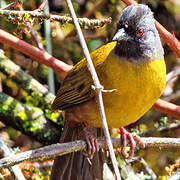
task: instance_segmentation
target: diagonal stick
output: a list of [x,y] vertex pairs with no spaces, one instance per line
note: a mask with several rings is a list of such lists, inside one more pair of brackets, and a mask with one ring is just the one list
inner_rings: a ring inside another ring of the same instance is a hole
[[106,119],[104,107],[103,102],[102,94],[103,88],[99,81],[98,77],[96,72],[92,61],[86,44],[84,37],[77,19],[71,0],[67,0],[67,4],[76,28],[79,38],[83,51],[87,61],[87,65],[92,76],[97,92],[97,98],[100,114],[102,120],[103,128],[103,129],[107,143],[114,170],[116,175],[117,180],[121,180],[120,175],[116,158],[114,152],[113,147],[110,136]]

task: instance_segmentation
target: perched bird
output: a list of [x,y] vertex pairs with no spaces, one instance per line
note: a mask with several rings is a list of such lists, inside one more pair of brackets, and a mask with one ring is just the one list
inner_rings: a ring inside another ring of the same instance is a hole
[[[127,135],[133,141],[131,136],[123,127],[138,120],[141,116],[145,114],[162,94],[166,81],[166,68],[164,60],[164,52],[161,44],[159,35],[156,29],[154,22],[153,14],[147,5],[138,4],[129,6],[124,9],[117,24],[117,30],[112,41],[103,46],[91,53],[92,60],[101,83],[107,90],[115,89],[115,91],[108,93],[103,93],[103,97],[107,121],[109,128],[120,128],[123,137]],[[66,121],[70,127],[75,122],[82,123],[86,129],[90,126],[98,127],[102,127],[102,124],[97,103],[95,90],[92,88],[93,82],[91,75],[87,67],[86,59],[82,59],[79,63],[75,65],[65,78],[52,105],[52,110],[65,110]],[[91,146],[94,143],[88,142]],[[134,138],[140,141],[136,136]]]

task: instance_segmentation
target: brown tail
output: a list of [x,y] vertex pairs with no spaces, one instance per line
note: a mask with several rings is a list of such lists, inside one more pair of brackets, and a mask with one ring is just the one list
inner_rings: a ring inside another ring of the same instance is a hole
[[[97,153],[95,153],[94,157],[91,161],[91,165],[90,163],[87,158],[87,157],[84,156],[82,152],[75,152],[67,155],[56,157],[55,161],[54,162],[51,174],[51,180],[98,180],[102,180],[103,178],[103,165],[105,161],[105,156],[104,152],[100,151]],[[65,125],[63,133],[61,137],[60,142],[69,142],[74,141],[79,139],[78,134],[78,127],[74,127],[72,128]],[[93,128],[89,130],[97,137],[102,136],[102,129]]]

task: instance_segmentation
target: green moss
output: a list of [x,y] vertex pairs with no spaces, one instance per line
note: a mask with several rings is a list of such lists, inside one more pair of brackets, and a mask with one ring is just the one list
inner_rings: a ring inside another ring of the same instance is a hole
[[155,128],[163,127],[167,127],[169,125],[168,121],[168,117],[161,117],[158,123],[157,121],[154,125]]
[[29,122],[27,121],[22,124],[24,130],[27,131],[29,130]]
[[0,76],[2,81],[3,81],[8,78],[7,77],[7,76],[1,72],[0,71]]
[[45,133],[44,132],[44,136],[45,138],[50,136],[51,134],[50,130],[48,131]]
[[0,101],[1,105],[0,108],[0,112],[4,114],[4,115],[15,114],[13,113],[17,111],[16,107],[17,108],[20,108],[21,111],[22,109],[21,105],[20,107],[17,107],[17,101],[14,101],[13,98],[12,98],[8,96],[3,93],[0,93]]
[[17,115],[18,116],[24,121],[28,120],[28,118],[25,112],[21,112],[17,113]]
[[30,126],[30,131],[33,133],[37,133],[38,130],[42,129],[40,123],[37,121],[31,121]]
[[58,112],[52,112],[51,110],[47,109],[45,109],[45,116],[49,119],[50,119],[55,122],[56,122],[56,121],[60,115]]

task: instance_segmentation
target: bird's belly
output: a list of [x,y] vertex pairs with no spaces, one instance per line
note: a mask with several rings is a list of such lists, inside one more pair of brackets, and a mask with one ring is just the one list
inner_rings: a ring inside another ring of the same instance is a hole
[[115,78],[108,81],[106,80],[102,80],[103,84],[106,89],[110,89],[110,87],[118,90],[111,93],[105,93],[103,97],[104,99],[105,109],[109,128],[110,127],[118,127],[125,126],[136,121],[149,110],[156,101],[161,95],[164,89],[166,81],[166,69],[165,64],[163,60],[153,60],[146,64],[141,65],[137,64],[137,65],[129,63],[119,62],[119,70],[118,78]]
[[[160,93],[155,96],[150,93],[148,94],[144,93],[140,89],[138,94],[134,92],[135,93],[128,94],[128,92],[124,95],[116,95],[112,96],[111,94],[111,99],[112,99],[109,103],[108,99],[110,98],[104,98],[104,101],[106,105],[105,108],[108,124],[109,127],[116,128],[128,125],[136,121],[137,120],[148,111],[159,97],[160,95]],[[105,102],[108,101],[107,103]],[[114,100],[114,104],[113,102]]]
[[[139,119],[142,115],[146,113],[160,96],[163,90],[163,87],[161,90],[157,88],[154,87],[151,91],[143,88],[133,92],[132,90],[126,92],[126,94],[122,94],[117,92],[110,93],[106,93],[103,95],[105,110],[107,121],[109,128],[117,128],[128,125],[134,122]],[[94,99],[93,99],[89,101],[73,108],[76,108],[71,111],[76,114],[75,116],[77,117],[76,121],[81,122],[86,122],[88,125],[96,127],[102,127],[102,121],[100,117],[99,109],[97,103],[94,103]],[[74,121],[74,117],[73,115],[73,119]]]
[[[122,95],[124,94],[112,93],[104,94],[104,98],[103,96],[105,107],[105,111],[109,128],[117,128],[128,125],[134,122],[140,118],[141,116],[147,112],[159,97],[161,94],[161,92],[156,93],[156,95],[154,95],[155,93],[151,90],[148,94],[141,91],[139,91],[138,95],[137,93],[127,92],[127,94]],[[102,127],[102,121],[100,117],[98,106],[92,101],[90,101],[78,107],[79,108],[79,112],[81,111],[82,118],[77,118],[81,121],[86,121],[88,125],[90,125],[96,127]]]
[[[143,67],[139,66],[131,68],[132,67],[128,67],[120,69],[120,73],[117,78],[112,79],[106,76],[106,79],[100,79],[102,84],[103,84],[105,89],[118,89],[111,93],[104,93],[103,96],[104,103],[108,126],[111,128],[116,128],[128,125],[134,122],[140,118],[143,114],[147,112],[160,96],[162,93],[165,85],[166,73],[164,61],[160,60],[156,60],[150,64]],[[71,111],[75,113],[77,118],[76,121],[81,122],[85,122],[89,125],[97,127],[102,127],[102,122],[100,117],[99,110],[97,103],[95,103],[95,98],[87,102],[77,106]]]

